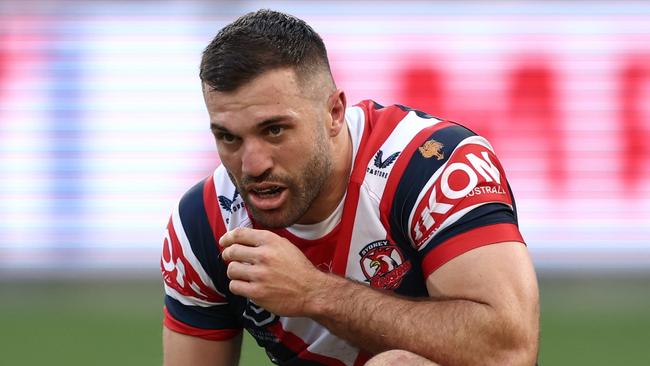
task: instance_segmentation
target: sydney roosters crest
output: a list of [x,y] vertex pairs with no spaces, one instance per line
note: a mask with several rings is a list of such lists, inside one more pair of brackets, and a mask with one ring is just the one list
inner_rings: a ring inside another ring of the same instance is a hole
[[397,288],[401,283],[403,278],[411,268],[411,263],[407,261],[399,248],[385,240],[378,240],[367,245],[358,253],[361,257],[360,264],[367,281],[372,287],[390,290]]

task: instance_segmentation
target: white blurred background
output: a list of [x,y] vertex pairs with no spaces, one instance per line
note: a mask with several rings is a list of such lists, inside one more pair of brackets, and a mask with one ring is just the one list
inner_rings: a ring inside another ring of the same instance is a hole
[[574,2],[334,1],[31,1],[4,0],[0,2],[0,276],[25,277],[131,275],[139,273],[157,275],[163,228],[174,205],[185,190],[214,169],[218,161],[200,91],[198,68],[201,52],[219,29],[243,13],[263,7],[286,11],[306,20],[324,37],[338,85],[347,91],[350,104],[369,98],[383,104],[402,103],[467,125],[490,139],[505,167],[517,201],[520,226],[539,271],[650,271],[650,4],[643,2]]

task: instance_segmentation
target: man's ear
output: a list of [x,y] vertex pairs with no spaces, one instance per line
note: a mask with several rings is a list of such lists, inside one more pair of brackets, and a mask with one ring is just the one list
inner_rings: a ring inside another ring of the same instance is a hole
[[329,128],[330,136],[336,136],[341,130],[345,121],[346,100],[346,96],[343,90],[337,89],[332,93],[328,99],[328,105],[331,122]]

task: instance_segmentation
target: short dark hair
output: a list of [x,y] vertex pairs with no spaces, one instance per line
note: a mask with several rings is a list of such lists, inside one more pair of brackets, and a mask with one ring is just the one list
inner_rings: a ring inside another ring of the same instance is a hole
[[262,9],[243,16],[221,29],[204,51],[200,67],[200,77],[202,82],[215,90],[225,92],[233,91],[264,72],[281,67],[293,67],[301,78],[312,74],[319,69],[325,70],[331,75],[326,49],[323,40],[306,22],[293,16],[272,10]]

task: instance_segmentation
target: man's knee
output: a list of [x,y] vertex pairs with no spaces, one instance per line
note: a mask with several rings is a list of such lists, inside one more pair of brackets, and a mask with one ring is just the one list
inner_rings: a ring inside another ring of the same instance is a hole
[[437,364],[416,354],[402,350],[389,350],[376,355],[367,362],[364,366],[391,366],[395,365],[414,366],[438,366]]

